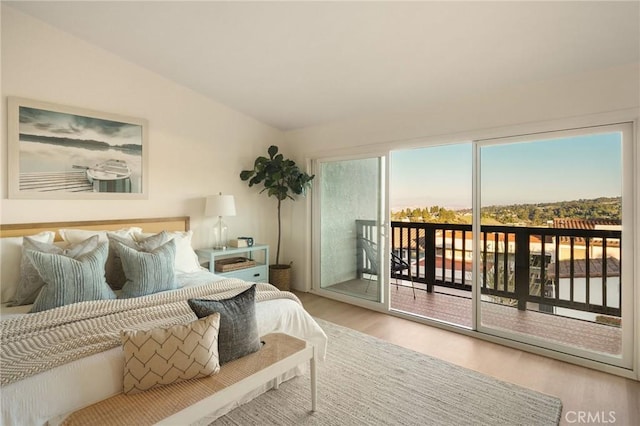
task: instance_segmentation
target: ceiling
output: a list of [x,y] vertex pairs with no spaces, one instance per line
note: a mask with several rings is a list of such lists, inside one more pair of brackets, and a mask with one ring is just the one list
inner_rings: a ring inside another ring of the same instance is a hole
[[294,129],[373,114],[397,113],[431,107],[440,103],[532,82],[638,62],[640,58],[640,2],[392,2],[214,2],[208,1],[186,2],[146,1],[140,2],[6,2],[11,6],[237,110],[282,130]]

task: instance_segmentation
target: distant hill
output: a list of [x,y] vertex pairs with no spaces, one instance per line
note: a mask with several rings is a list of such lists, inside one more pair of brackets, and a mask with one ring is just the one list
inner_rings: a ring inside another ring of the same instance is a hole
[[[598,219],[621,220],[621,197],[601,197],[594,199],[585,199],[547,203],[529,204],[517,204],[501,206],[489,206],[481,209],[482,224],[517,224],[529,226],[544,226],[555,218]],[[471,223],[471,209],[451,210],[438,206],[411,209],[409,208],[398,211],[392,212],[391,217],[395,221],[408,220],[414,222],[456,223]]]
[[62,137],[35,135],[20,133],[19,136],[20,141],[27,142],[33,142],[64,146],[69,147],[73,147],[92,150],[100,150],[117,149],[123,151],[133,151],[139,153],[142,151],[142,146],[138,144],[111,145],[106,142],[88,139],[78,139]]

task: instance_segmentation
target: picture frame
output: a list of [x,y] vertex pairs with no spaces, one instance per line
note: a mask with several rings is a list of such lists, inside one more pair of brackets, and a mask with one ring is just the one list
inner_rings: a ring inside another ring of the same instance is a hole
[[16,97],[8,97],[8,198],[37,199],[148,199],[148,122],[144,119]]

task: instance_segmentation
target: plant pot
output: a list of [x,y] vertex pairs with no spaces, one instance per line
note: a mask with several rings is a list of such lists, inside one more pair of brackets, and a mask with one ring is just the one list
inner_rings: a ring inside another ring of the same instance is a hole
[[278,265],[274,264],[269,266],[269,282],[280,290],[285,291],[289,291],[290,289],[291,269],[291,265]]

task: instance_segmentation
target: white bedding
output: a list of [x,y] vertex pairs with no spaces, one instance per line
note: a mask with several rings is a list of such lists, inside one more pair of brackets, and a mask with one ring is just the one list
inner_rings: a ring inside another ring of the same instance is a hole
[[[39,374],[2,387],[1,392],[2,425],[42,425],[48,422],[55,423],[69,413],[121,392],[122,388],[123,358],[121,348],[117,347],[55,368]],[[276,332],[283,332],[309,341],[316,347],[319,359],[324,359],[327,341],[326,335],[309,314],[295,301],[289,299],[266,300],[256,304],[256,313],[260,335]],[[183,286],[191,286],[222,279],[206,271],[180,275],[179,280]],[[2,307],[0,319],[18,315],[26,315],[31,306],[23,306],[10,308]],[[249,389],[247,397],[257,394]],[[223,414],[227,409],[215,414]]]

